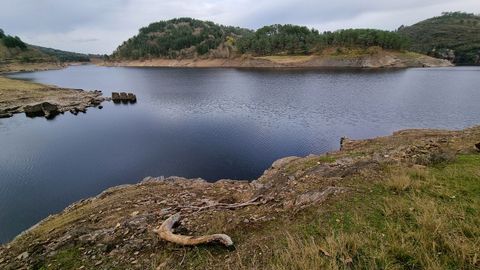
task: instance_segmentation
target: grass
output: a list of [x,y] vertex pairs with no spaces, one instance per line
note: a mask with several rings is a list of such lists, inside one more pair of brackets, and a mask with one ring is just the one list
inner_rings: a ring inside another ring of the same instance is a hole
[[376,181],[372,183],[365,183],[363,187],[367,192],[344,200],[339,200],[317,217],[310,220],[307,226],[303,225],[288,232],[287,245],[279,249],[271,259],[272,269],[312,269],[316,266],[333,269],[475,269],[480,266],[480,155],[461,155],[454,163],[423,169],[409,169],[393,168],[389,178],[384,181]]
[[42,85],[30,82],[29,82],[22,80],[11,79],[3,77],[0,76],[0,91],[7,90],[36,90],[46,87]]
[[359,191],[354,194],[345,195],[322,207],[314,206],[294,216],[264,223],[254,228],[247,227],[237,230],[234,234],[239,244],[234,252],[213,248],[202,248],[184,249],[180,252],[166,252],[156,259],[162,269],[171,269],[174,262],[182,261],[181,268],[270,269],[479,269],[480,262],[480,155],[476,154],[460,155],[455,162],[422,168],[409,168],[389,167],[385,168],[385,178],[371,179],[355,179],[344,182],[348,186],[355,186]]
[[[450,160],[425,167],[400,167],[396,165],[386,166],[374,174],[360,173],[353,178],[345,179],[338,183],[355,191],[336,196],[323,204],[311,206],[295,214],[280,214],[270,221],[231,224],[224,222],[234,216],[247,216],[248,209],[239,209],[234,212],[218,212],[211,216],[204,216],[200,223],[208,224],[207,233],[223,232],[229,234],[235,240],[236,246],[232,251],[219,246],[180,247],[173,244],[167,244],[152,252],[152,256],[141,260],[154,269],[345,269],[479,269],[480,262],[480,154],[464,154],[458,156],[454,161]],[[79,261],[82,251],[72,246],[47,259],[43,269],[63,269],[76,269],[82,265]],[[107,257],[83,262],[87,268],[101,259],[103,269],[114,268],[112,262]],[[80,218],[80,216],[66,216],[46,229],[51,230]],[[306,166],[320,162],[334,162],[335,158],[330,155],[309,159]],[[133,265],[116,265],[117,268],[128,268]],[[117,200],[126,199],[119,193]],[[113,226],[118,221],[112,220],[109,226]]]
[[298,163],[294,162],[286,167],[285,172],[290,175],[295,173],[296,172],[303,172],[318,165],[322,163],[332,163],[336,161],[336,158],[332,156],[326,155],[322,155],[324,156],[314,157],[309,159],[309,160]]

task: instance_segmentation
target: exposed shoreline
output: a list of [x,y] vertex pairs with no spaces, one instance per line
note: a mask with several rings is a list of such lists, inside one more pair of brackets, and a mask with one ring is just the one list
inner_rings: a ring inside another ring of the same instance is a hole
[[300,56],[272,56],[260,57],[244,56],[232,58],[218,58],[204,59],[200,58],[190,59],[159,59],[107,61],[99,65],[107,66],[140,67],[172,67],[195,68],[336,68],[340,69],[357,68],[369,69],[390,68],[429,67],[449,67],[454,65],[448,61],[414,53],[387,51],[382,51],[371,55],[322,55]]
[[[113,187],[92,198],[85,199],[69,206],[60,213],[48,217],[20,235],[7,245],[0,246],[0,267],[14,268],[21,265],[28,266],[51,263],[61,269],[63,261],[58,256],[75,249],[75,257],[68,257],[69,264],[79,266],[126,267],[132,264],[139,269],[152,265],[152,254],[161,254],[173,257],[168,265],[177,265],[182,257],[181,250],[158,240],[152,230],[170,215],[180,213],[185,217],[180,226],[183,231],[198,234],[210,232],[211,226],[234,235],[238,252],[248,252],[251,248],[252,237],[262,237],[263,226],[280,227],[295,221],[297,213],[310,209],[325,208],[332,203],[344,200],[352,196],[363,196],[366,183],[375,182],[382,183],[392,170],[407,169],[424,174],[429,166],[438,162],[451,162],[454,155],[478,156],[479,150],[480,126],[457,131],[419,129],[398,131],[389,136],[357,141],[342,139],[340,150],[320,156],[312,155],[305,157],[289,157],[278,160],[259,178],[252,182],[232,180],[221,180],[209,183],[201,179],[187,179],[180,177],[148,177],[138,184]],[[258,204],[243,209],[233,210],[214,208],[215,204],[239,203],[251,200],[256,197]],[[223,265],[223,260],[214,260],[215,265]],[[238,257],[233,253],[231,258],[227,255],[230,261]],[[155,265],[161,265],[162,260]]]
[[88,107],[97,107],[101,108],[101,103],[107,99],[103,97],[101,91],[85,91],[81,89],[75,89],[63,88],[24,81],[12,79],[0,76],[0,118],[7,118],[19,113],[25,113],[28,117],[44,116],[47,118],[52,118],[59,114],[69,111],[74,114],[81,112],[86,112]]

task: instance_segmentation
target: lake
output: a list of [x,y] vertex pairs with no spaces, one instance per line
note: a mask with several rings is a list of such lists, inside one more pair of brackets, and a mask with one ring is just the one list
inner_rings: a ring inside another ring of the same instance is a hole
[[52,120],[41,118],[28,119],[22,114],[0,121],[0,242],[5,242],[45,217],[80,199],[96,195],[108,187],[141,181],[146,176],[181,176],[189,178],[200,177],[211,181],[224,178],[249,180],[257,178],[278,158],[294,155],[320,154],[338,149],[341,135],[356,139],[390,134],[395,130],[409,128],[437,128],[460,129],[480,123],[480,67],[466,67],[427,69],[371,70],[290,70],[138,68],[100,67],[88,66],[71,66],[62,70],[15,74],[10,77],[66,87],[100,90],[109,96],[112,91],[127,91],[136,93],[139,102],[131,105],[104,103],[104,109],[89,108],[86,114],[72,115],[67,113]]

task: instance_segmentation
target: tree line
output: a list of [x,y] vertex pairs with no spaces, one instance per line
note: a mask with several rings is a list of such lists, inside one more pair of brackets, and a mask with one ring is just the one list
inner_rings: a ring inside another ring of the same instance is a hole
[[255,31],[234,27],[223,26],[207,21],[202,21],[190,18],[179,18],[174,20],[156,22],[140,29],[139,34],[122,43],[113,54],[113,58],[139,59],[160,57],[165,58],[176,58],[180,56],[192,57],[192,48],[197,55],[204,55],[217,48],[222,43],[232,47],[242,54],[248,53],[256,55],[291,54],[312,54],[330,46],[357,47],[364,47],[377,46],[387,49],[401,50],[407,48],[408,40],[394,32],[371,29],[351,29],[319,33],[319,31],[302,26],[288,24],[284,25],[277,24],[263,27]]
[[408,46],[409,42],[407,38],[402,36],[395,32],[371,29],[349,29],[332,32],[331,31],[320,33],[316,30],[305,27],[292,25],[274,25],[261,28],[250,35],[245,36],[239,39],[238,43],[238,48],[241,53],[251,53],[257,55],[286,54],[308,54],[318,52],[325,48],[334,46],[341,47],[365,47],[378,46],[387,49],[403,50]]
[[14,36],[6,35],[2,29],[0,29],[0,38],[3,44],[8,48],[13,48],[17,47],[21,49],[26,49],[27,47],[27,46],[18,36]]

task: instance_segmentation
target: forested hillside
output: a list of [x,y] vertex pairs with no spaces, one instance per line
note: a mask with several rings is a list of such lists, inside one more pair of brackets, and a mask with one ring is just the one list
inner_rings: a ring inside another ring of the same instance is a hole
[[386,49],[402,50],[408,45],[408,40],[394,32],[371,29],[351,29],[320,33],[314,29],[309,29],[303,26],[289,25],[280,25],[276,25],[266,26],[259,29],[255,32],[242,37],[238,41],[238,49],[243,53],[251,53],[257,55],[288,54],[310,54],[318,52],[328,47],[354,47],[367,48],[373,46],[377,46]]
[[63,51],[54,49],[31,45],[24,42],[17,36],[8,35],[0,28],[0,64],[21,63],[30,63],[53,62],[84,62],[89,61],[89,55]]
[[162,21],[151,24],[147,27],[140,29],[139,34],[124,42],[112,55],[113,59],[134,59],[167,58],[173,59],[182,58],[193,58],[199,56],[205,56],[221,58],[244,54],[251,54],[256,56],[302,54],[306,55],[316,53],[327,47],[358,47],[365,48],[376,46],[386,49],[392,49],[399,50],[407,47],[408,43],[407,39],[393,32],[370,29],[352,29],[320,33],[316,30],[302,26],[290,25],[276,25],[266,26],[254,31],[236,27],[229,27],[216,24],[212,22],[196,20],[189,18],[181,18],[167,21]]
[[212,22],[199,20],[188,18],[180,18],[171,20],[153,23],[146,27],[140,29],[139,34],[124,42],[113,54],[113,58],[120,58],[133,59],[159,57],[171,58],[184,57],[192,57],[195,55],[202,55],[206,54],[211,50],[216,49],[223,44],[227,55],[234,45],[235,40],[251,31],[236,27],[229,27],[216,24]]
[[446,12],[441,16],[428,19],[408,27],[400,27],[397,31],[411,40],[411,45],[408,49],[418,52],[441,58],[448,59],[459,65],[466,64],[480,64],[480,15],[458,12]]

